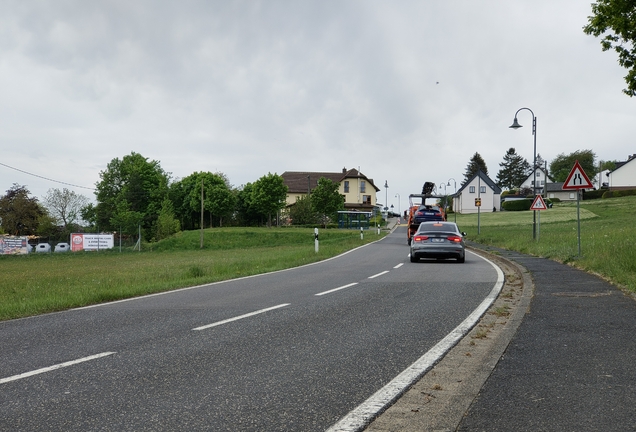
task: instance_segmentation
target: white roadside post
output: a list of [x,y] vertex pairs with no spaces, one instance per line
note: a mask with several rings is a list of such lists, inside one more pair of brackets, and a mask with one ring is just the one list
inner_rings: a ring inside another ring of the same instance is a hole
[[377,233],[379,236],[381,231],[380,228],[380,224],[378,224],[377,227]]
[[363,240],[363,227],[360,227],[360,239]]
[[318,228],[316,228],[314,229],[315,243],[315,252],[318,253],[319,251],[319,241],[318,237],[319,235]]

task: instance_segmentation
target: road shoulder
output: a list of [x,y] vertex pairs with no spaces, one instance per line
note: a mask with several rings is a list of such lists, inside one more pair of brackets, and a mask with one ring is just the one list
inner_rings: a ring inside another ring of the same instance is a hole
[[417,382],[399,399],[390,407],[373,421],[365,430],[369,432],[454,431],[506,349],[529,308],[534,289],[532,278],[525,268],[501,257],[472,247],[472,251],[486,257],[500,267],[505,276],[505,283],[499,296],[473,329],[432,369]]

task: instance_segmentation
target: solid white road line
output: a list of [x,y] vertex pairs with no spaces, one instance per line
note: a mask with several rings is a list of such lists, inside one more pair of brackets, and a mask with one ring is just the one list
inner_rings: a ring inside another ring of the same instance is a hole
[[221,325],[238,320],[256,315],[273,310],[291,305],[289,304],[282,304],[246,314],[207,325],[198,327],[191,330],[202,330]]
[[384,271],[382,272],[377,274],[369,277],[367,278],[372,279],[378,277],[387,273],[389,273],[389,271]]
[[315,294],[315,296],[320,296],[334,292],[353,286],[357,285],[359,283],[352,283],[333,289],[319,293]]
[[44,368],[39,369],[32,371],[9,377],[0,379],[0,384],[2,384],[13,381],[28,377],[39,374],[70,366],[84,362],[115,354],[115,352],[105,352],[98,354],[94,355],[67,362]]
[[497,275],[497,281],[489,294],[475,310],[459,325],[450,333],[420,358],[385,386],[327,430],[327,432],[350,432],[363,430],[378,414],[395,401],[409,388],[428,371],[463,337],[469,332],[498,296],[504,284],[504,274],[495,264],[483,257],[476,255],[489,263],[495,268]]

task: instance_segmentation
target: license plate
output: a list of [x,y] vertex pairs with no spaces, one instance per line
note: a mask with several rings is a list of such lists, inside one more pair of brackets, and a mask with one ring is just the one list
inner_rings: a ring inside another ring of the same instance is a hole
[[445,240],[441,238],[432,238],[431,241],[434,242],[442,242]]

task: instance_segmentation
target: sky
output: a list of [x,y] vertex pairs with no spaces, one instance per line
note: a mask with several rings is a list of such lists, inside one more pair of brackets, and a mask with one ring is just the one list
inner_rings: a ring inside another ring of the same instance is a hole
[[[576,0],[423,0],[217,1],[75,0],[43,1],[0,0],[0,195],[15,183],[26,186],[40,200],[50,188],[67,188],[94,200],[93,189],[110,160],[135,152],[157,162],[175,181],[197,171],[222,172],[236,188],[269,173],[292,171],[340,172],[344,168],[357,168],[378,186],[377,201],[402,211],[408,204],[408,195],[420,193],[424,182],[436,182],[441,193],[460,188],[469,159],[477,152],[486,161],[489,176],[495,181],[506,151],[512,147],[530,162],[533,158],[532,115],[537,119],[537,153],[549,163],[558,155],[591,149],[599,160],[625,160],[636,151],[636,99],[623,94],[625,70],[619,66],[614,51],[602,52],[599,40],[583,33],[592,2]],[[509,128],[518,109],[518,122],[525,127],[515,130]]]

